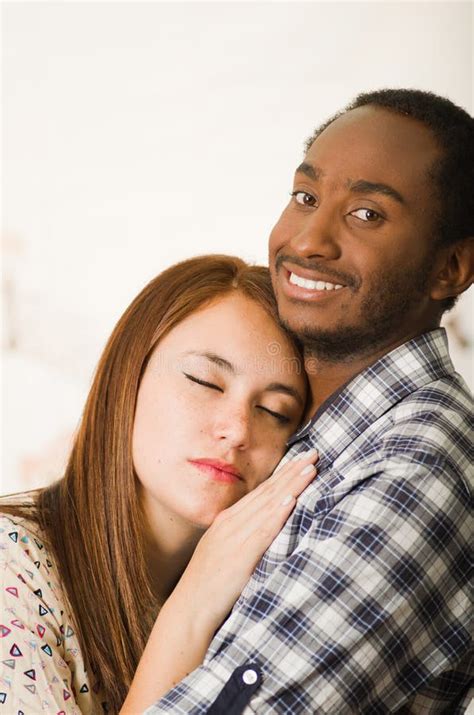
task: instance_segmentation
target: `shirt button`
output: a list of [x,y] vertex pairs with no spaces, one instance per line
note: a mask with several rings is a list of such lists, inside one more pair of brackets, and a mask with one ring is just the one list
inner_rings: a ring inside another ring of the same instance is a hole
[[258,677],[256,672],[255,671],[251,669],[246,669],[242,675],[242,679],[245,684],[250,685],[251,685],[257,682]]

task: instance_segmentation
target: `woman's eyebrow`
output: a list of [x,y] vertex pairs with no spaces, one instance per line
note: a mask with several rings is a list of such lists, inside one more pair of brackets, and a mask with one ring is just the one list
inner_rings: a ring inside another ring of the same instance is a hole
[[286,384],[277,382],[273,382],[266,386],[264,392],[276,392],[286,394],[294,398],[300,405],[304,405],[304,401],[298,391],[292,387]]
[[206,351],[188,351],[181,354],[180,357],[193,356],[203,357],[219,367],[233,374],[239,374],[239,372],[235,366],[230,362],[224,358],[212,352]]

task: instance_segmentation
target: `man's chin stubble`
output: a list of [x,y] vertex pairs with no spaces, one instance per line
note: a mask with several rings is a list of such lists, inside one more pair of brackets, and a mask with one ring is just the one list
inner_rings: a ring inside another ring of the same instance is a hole
[[293,335],[302,346],[305,358],[312,358],[322,363],[352,363],[368,357],[383,348],[387,336],[370,331],[365,332],[350,326],[330,331],[325,331],[307,327],[298,331],[293,330],[290,324],[283,320],[282,324],[285,329]]

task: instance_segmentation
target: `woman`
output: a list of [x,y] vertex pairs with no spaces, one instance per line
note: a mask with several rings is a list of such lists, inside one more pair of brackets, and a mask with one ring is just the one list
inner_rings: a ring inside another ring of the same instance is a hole
[[132,303],[118,323],[101,357],[63,479],[20,502],[3,500],[0,538],[4,560],[2,594],[3,671],[0,698],[10,712],[87,713],[141,711],[200,663],[216,629],[228,613],[260,557],[289,516],[297,496],[314,477],[314,455],[289,464],[267,480],[284,453],[286,441],[300,423],[307,390],[297,348],[279,326],[268,271],[226,256],[203,256],[171,267],[151,282]]

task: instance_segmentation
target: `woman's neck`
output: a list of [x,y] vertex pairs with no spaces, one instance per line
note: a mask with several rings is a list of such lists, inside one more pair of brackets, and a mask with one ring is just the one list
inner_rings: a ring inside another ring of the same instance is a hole
[[144,512],[147,524],[145,535],[145,557],[150,577],[150,586],[160,604],[164,603],[171,593],[186,567],[197,545],[205,530],[187,522],[175,514],[169,512],[157,502],[144,502]]

